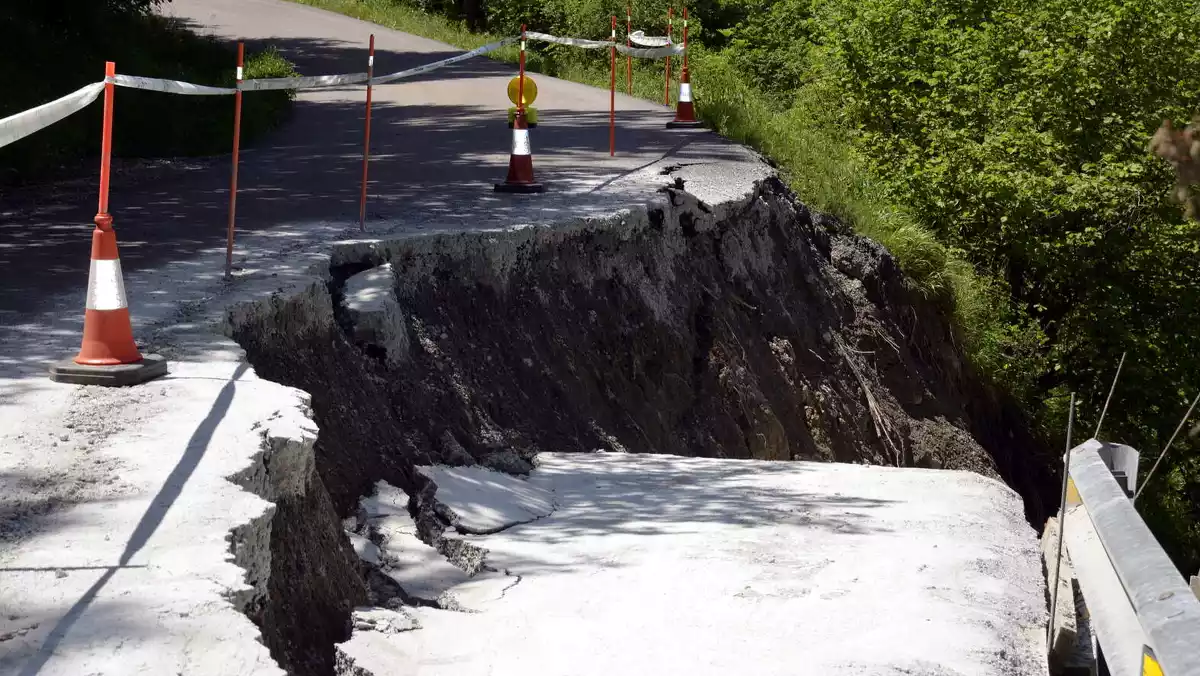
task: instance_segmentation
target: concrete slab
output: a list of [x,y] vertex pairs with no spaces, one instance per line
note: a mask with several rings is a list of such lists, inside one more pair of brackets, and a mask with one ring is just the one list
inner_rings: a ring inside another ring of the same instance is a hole
[[361,631],[339,647],[363,673],[378,676],[419,673],[425,676],[648,675],[852,675],[899,674],[1044,675],[1045,605],[1037,542],[1015,493],[997,482],[964,472],[816,464],[605,454],[543,454],[527,483],[554,493],[557,510],[542,519],[467,540],[489,550],[486,565],[509,572],[510,586],[492,600],[478,599],[475,614],[416,608],[419,629],[387,636]]
[[[246,571],[231,559],[227,537],[234,527],[254,528],[270,514],[271,504],[227,480],[259,462],[269,451],[268,438],[315,439],[316,430],[302,414],[307,395],[261,379],[244,363],[220,360],[213,362],[177,361],[170,376],[135,388],[79,387],[43,382],[66,395],[65,408],[29,408],[22,425],[5,430],[3,446],[18,458],[47,446],[48,454],[5,467],[5,475],[26,479],[4,494],[2,508],[8,527],[0,554],[0,647],[0,673],[25,676],[97,674],[193,674],[282,675],[240,605],[263,592],[246,584]],[[242,566],[262,566],[264,553],[246,549]],[[40,438],[49,432],[53,432],[53,446]]]
[[[451,564],[437,551],[420,540],[416,533],[416,526],[406,508],[408,497],[403,491],[381,481],[377,485],[376,494],[364,499],[361,504],[367,515],[367,537],[351,534],[351,539],[361,559],[373,565],[397,582],[407,594],[430,603],[441,603],[446,607],[464,608],[494,598],[508,583],[503,572],[489,571],[473,576]],[[516,498],[508,510],[523,513],[521,493],[508,493]],[[503,496],[492,494],[488,501],[494,504],[504,502]],[[502,491],[500,482],[491,482],[492,491]]]
[[406,359],[409,351],[408,336],[403,315],[394,291],[395,280],[391,264],[385,264],[362,272],[347,278],[343,291],[343,303],[353,326],[353,334],[356,340],[381,347],[387,359],[394,362]]
[[463,467],[427,466],[417,469],[437,484],[436,499],[448,507],[456,516],[455,525],[461,533],[486,534],[545,517],[555,509],[552,491],[523,479],[478,466]]

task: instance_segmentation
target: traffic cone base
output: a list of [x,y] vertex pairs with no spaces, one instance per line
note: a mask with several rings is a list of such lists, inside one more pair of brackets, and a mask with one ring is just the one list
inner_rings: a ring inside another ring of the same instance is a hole
[[125,386],[136,385],[167,374],[168,370],[167,361],[164,357],[154,354],[144,354],[140,362],[129,364],[119,364],[103,366],[79,365],[72,357],[50,365],[50,380],[57,382],[82,385]]
[[523,110],[519,110],[514,120],[512,148],[507,176],[504,183],[493,184],[495,192],[525,194],[545,192],[544,186],[535,181],[527,120]]
[[494,184],[494,191],[499,193],[522,194],[528,194],[541,193],[545,191],[545,185],[536,182],[528,184],[516,184],[502,183]]

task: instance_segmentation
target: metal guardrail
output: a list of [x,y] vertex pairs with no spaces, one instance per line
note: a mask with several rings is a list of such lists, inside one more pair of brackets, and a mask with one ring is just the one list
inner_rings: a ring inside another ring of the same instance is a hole
[[1071,450],[1067,499],[1064,509],[1064,541],[1105,664],[1112,676],[1200,676],[1200,602],[1136,511],[1130,498],[1136,484],[1137,452],[1130,447],[1091,439]]

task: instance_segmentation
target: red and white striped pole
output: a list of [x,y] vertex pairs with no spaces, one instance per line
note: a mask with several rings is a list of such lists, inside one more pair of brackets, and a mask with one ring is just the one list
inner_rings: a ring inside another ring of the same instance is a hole
[[[670,100],[669,93],[671,78],[671,58],[668,54],[665,59],[665,73],[664,96],[664,106],[669,106]],[[670,46],[671,41],[673,22],[673,7],[668,7],[668,14],[667,42]]]
[[688,68],[688,54],[687,50],[688,36],[688,10],[686,6],[683,9],[683,36],[682,38],[684,50],[683,57],[683,63],[682,67],[685,72]]
[[692,100],[690,84],[689,64],[687,51],[688,31],[688,14],[686,6],[683,10],[683,44],[684,50],[675,118],[666,124],[667,128],[698,128],[704,125],[695,118],[694,107]]
[[[106,62],[102,130],[100,181],[98,204],[98,212],[96,218],[98,228],[104,230],[111,230],[112,217],[108,215],[112,137],[112,126],[114,110],[114,83],[108,80],[115,77],[115,62]],[[99,224],[101,220],[105,221],[104,225]]]
[[99,199],[93,234],[81,349],[76,356],[52,364],[49,370],[51,379],[57,382],[96,385],[134,385],[166,373],[167,362],[154,354],[144,358],[134,341],[112,216],[108,213],[114,108],[114,91],[115,63],[106,61],[103,111]]
[[615,156],[615,87],[616,39],[616,18],[614,14],[611,17],[611,32],[610,41],[612,45],[610,49],[611,54],[610,65],[610,156]]
[[374,35],[371,33],[369,43],[368,66],[367,70],[368,78],[366,90],[366,102],[365,125],[363,159],[362,166],[362,181],[360,201],[360,232],[365,231],[365,215],[367,195],[368,175],[368,169],[370,150],[371,116],[372,92],[372,84],[375,43]]
[[[627,62],[626,66],[627,80],[627,93],[632,96],[632,56],[627,53]],[[631,30],[631,4],[627,4],[627,29],[626,33],[627,39],[627,47],[631,47],[632,44],[630,36]]]
[[232,166],[230,196],[227,235],[227,251],[225,269],[225,278],[230,279],[232,272],[232,260],[235,232],[236,206],[240,141],[240,130],[242,106],[242,92],[240,87],[244,74],[244,44],[239,41],[238,46],[236,73],[237,90],[234,95],[235,103],[232,156]]
[[519,59],[519,70],[518,93],[517,111],[516,116],[520,117],[524,117],[524,110],[523,87],[525,76],[526,24],[521,24],[521,33]]
[[[107,81],[104,90],[100,179],[98,212],[94,219],[89,277],[83,336],[81,350],[74,360],[75,364],[87,366],[109,366],[142,362],[142,357],[133,339],[131,321],[125,293],[115,231],[112,226],[113,219],[109,213],[109,193],[111,172],[112,130],[114,111],[114,83]],[[115,63],[106,62],[106,80],[115,76]]]

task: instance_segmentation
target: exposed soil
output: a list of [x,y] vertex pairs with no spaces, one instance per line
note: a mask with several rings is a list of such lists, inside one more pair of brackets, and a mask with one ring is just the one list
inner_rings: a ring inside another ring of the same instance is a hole
[[[417,497],[426,485],[414,465],[484,463],[518,472],[536,452],[610,450],[712,457],[834,461],[968,470],[1002,479],[1022,495],[1031,524],[1041,524],[1057,495],[1048,461],[1015,408],[991,392],[969,369],[944,309],[914,293],[887,251],[799,203],[779,180],[770,180],[743,202],[711,207],[671,187],[662,206],[603,221],[570,226],[404,239],[337,251],[327,279],[298,294],[236,309],[229,327],[261,376],[309,391],[319,428],[314,490],[329,497],[281,509],[303,511],[304,528],[276,528],[272,534],[273,573],[309,579],[272,588],[270,606],[257,616],[273,652],[293,674],[333,674],[332,644],[348,634],[346,595],[361,596],[361,571],[341,554],[313,562],[298,552],[320,538],[339,538],[337,524],[381,478]],[[386,312],[351,310],[342,302],[347,278],[386,263],[392,272]],[[428,541],[441,537],[435,523],[421,534]],[[359,587],[333,579],[354,576]]]

